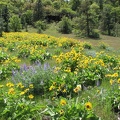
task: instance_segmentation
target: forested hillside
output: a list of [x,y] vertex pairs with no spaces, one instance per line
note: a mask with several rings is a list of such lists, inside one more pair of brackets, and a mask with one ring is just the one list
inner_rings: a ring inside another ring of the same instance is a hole
[[48,24],[52,22],[57,22],[58,27],[58,31],[63,33],[67,33],[67,34],[72,32],[78,36],[84,37],[99,38],[100,33],[111,36],[120,36],[120,0],[0,0],[0,36],[2,36],[2,31],[3,31],[7,32],[12,31],[16,32],[21,30],[24,29],[28,32],[28,27],[29,25],[36,28],[40,34],[42,32],[41,31],[46,29]]

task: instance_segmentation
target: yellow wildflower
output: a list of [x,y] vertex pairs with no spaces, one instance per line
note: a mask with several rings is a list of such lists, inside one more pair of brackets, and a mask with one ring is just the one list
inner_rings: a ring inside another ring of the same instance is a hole
[[24,85],[23,85],[19,88],[24,88]]
[[29,88],[33,88],[34,87],[32,83],[31,85],[30,83]]
[[61,91],[61,87],[59,86],[57,90],[57,91]]
[[81,85],[77,85],[77,87],[80,91],[81,89]]
[[77,87],[73,90],[76,94],[78,92],[78,88]]
[[77,86],[73,91],[76,93],[80,91],[81,89],[81,85],[77,85]]
[[66,105],[66,101],[63,99],[61,99],[60,103],[62,106]]
[[65,111],[61,110],[59,111],[60,115],[64,114],[64,112]]
[[113,75],[110,74],[106,74],[105,77],[111,77]]
[[13,87],[15,85],[13,83],[9,82],[5,85],[8,87]]
[[90,102],[86,102],[88,103],[85,103],[85,106],[87,110],[91,110],[92,108],[92,104]]
[[120,84],[120,77],[117,81],[118,84]]
[[26,93],[29,91],[29,88],[28,88],[23,91]]
[[115,73],[111,76],[114,77],[118,77],[118,73]]
[[61,92],[66,93],[66,89],[65,89]]
[[29,97],[29,99],[33,99],[35,97],[31,94],[27,97]]
[[70,67],[66,67],[68,68],[63,71],[70,73],[68,72],[71,72],[71,68]]
[[57,85],[56,84],[56,82],[53,82],[53,86]]
[[24,95],[25,93],[26,92],[21,92],[20,95]]
[[111,79],[110,82],[110,83],[112,86],[114,82],[115,81]]
[[8,94],[15,94],[15,92],[14,88],[10,88],[8,92]]
[[53,90],[53,89],[56,87],[52,85],[51,87],[50,85],[49,91]]
[[20,81],[17,85],[17,87],[20,87],[21,89],[22,83]]

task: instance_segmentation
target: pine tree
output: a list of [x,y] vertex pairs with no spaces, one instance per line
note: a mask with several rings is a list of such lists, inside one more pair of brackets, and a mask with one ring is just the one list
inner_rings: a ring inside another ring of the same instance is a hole
[[9,32],[9,26],[8,28],[9,18],[9,13],[7,5],[6,4],[4,8],[3,6],[2,13],[2,17],[4,21],[4,30],[5,32]]
[[22,27],[20,18],[16,15],[14,15],[10,18],[10,22],[9,25],[12,31],[17,32],[19,32],[21,28]]
[[43,6],[42,0],[37,0],[34,10],[33,15],[33,19],[35,23],[37,21],[43,19],[44,15]]
[[0,37],[2,37],[3,27],[3,20],[2,16],[1,12],[2,14],[2,10],[1,8],[0,19]]

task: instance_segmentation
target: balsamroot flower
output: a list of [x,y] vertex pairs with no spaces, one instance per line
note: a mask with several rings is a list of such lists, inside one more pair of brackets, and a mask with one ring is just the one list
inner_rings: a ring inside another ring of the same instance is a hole
[[110,82],[110,83],[112,86],[114,82],[115,81],[111,79]]
[[8,92],[8,94],[15,94],[15,92],[14,88],[10,88]]
[[77,85],[77,87],[73,90],[76,94],[77,93],[82,90],[80,89],[82,88],[81,85]]
[[88,103],[85,103],[85,106],[87,110],[91,110],[92,108],[92,104],[90,102],[86,102]]
[[29,99],[33,99],[35,97],[31,94],[27,97],[29,97]]
[[33,88],[34,87],[32,83],[31,85],[30,83],[29,88]]
[[66,101],[63,99],[61,99],[60,103],[62,106],[66,105]]

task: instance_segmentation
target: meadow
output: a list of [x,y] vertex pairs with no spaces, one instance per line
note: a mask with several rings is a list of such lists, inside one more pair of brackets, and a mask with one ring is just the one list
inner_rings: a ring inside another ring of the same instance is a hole
[[52,36],[45,31],[49,35],[43,34],[32,33],[22,32],[17,32],[3,33],[3,37],[0,38],[0,109],[0,120],[117,120],[119,115],[120,107],[120,46],[118,38],[114,41],[112,41],[112,37],[106,39],[107,36],[101,36],[104,38],[101,40],[88,40],[84,41],[83,39],[79,40],[74,39],[66,35],[66,37]]

